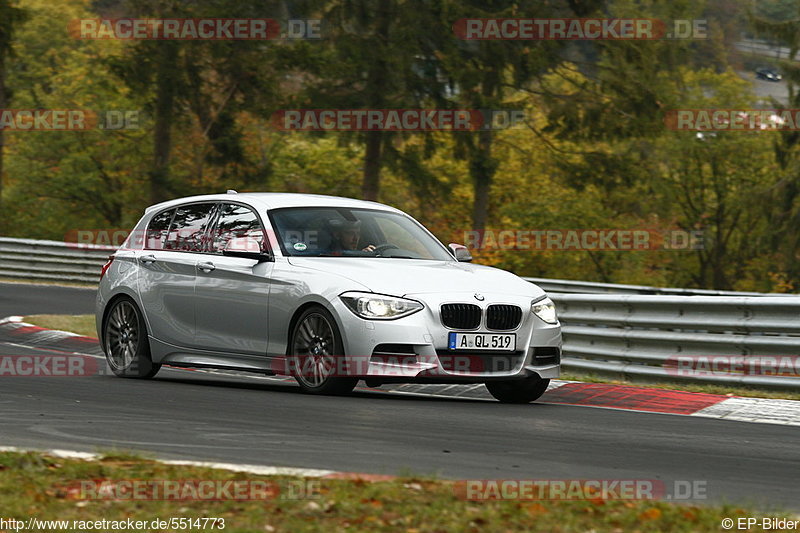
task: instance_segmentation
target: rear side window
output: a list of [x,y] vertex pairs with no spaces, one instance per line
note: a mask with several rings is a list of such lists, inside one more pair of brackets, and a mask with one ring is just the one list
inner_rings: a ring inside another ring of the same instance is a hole
[[211,252],[222,253],[231,239],[244,237],[251,238],[258,242],[259,246],[263,251],[265,234],[262,224],[254,211],[247,207],[235,204],[223,204],[216,228],[211,238]]
[[163,249],[166,238],[175,209],[170,209],[157,214],[153,217],[148,225],[146,236],[145,248],[159,250]]
[[215,206],[212,202],[211,203],[193,204],[178,207],[166,238],[164,249],[167,250],[189,252],[199,252],[203,251],[205,240],[205,233]]

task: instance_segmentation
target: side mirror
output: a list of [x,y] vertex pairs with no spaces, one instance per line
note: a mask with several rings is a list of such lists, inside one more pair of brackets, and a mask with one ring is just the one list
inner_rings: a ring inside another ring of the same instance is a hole
[[460,262],[471,262],[473,259],[467,247],[463,245],[454,243],[449,243],[448,247],[450,251],[456,260]]
[[231,257],[237,257],[251,259],[261,262],[270,261],[274,260],[273,254],[263,251],[259,242],[255,239],[251,237],[235,237],[228,241],[223,251],[223,255]]

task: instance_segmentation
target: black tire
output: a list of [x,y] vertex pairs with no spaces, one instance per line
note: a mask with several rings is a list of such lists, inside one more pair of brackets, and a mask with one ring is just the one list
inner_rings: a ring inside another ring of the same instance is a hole
[[327,395],[342,395],[351,392],[358,381],[358,377],[346,377],[336,376],[336,370],[345,367],[336,363],[344,354],[342,338],[333,316],[321,306],[315,306],[307,309],[302,313],[296,322],[290,338],[288,358],[292,375],[305,393]]
[[103,335],[103,349],[110,368],[116,376],[128,378],[149,379],[156,375],[162,366],[152,362],[147,330],[142,314],[133,300],[126,297],[118,299],[113,303],[106,316]]
[[503,403],[512,403],[521,404],[533,402],[542,396],[547,389],[550,379],[543,379],[538,376],[534,376],[526,379],[504,381],[486,382],[485,385],[493,397]]

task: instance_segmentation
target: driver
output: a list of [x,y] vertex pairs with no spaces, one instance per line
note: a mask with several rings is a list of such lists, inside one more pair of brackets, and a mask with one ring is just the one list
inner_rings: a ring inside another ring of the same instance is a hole
[[[330,230],[333,238],[331,244],[331,249],[335,251],[351,251],[358,250],[358,246],[361,234],[361,221],[349,221],[336,219],[329,221]],[[367,252],[374,252],[375,246],[370,244],[360,250]]]

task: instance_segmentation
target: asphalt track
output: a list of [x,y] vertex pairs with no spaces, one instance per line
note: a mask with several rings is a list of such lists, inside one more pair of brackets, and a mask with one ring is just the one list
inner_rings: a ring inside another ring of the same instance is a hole
[[[0,445],[90,451],[130,448],[156,457],[313,468],[384,474],[422,474],[454,479],[662,479],[669,490],[675,480],[704,482],[708,500],[799,511],[800,433],[797,427],[550,404],[504,405],[489,401],[408,396],[361,390],[348,397],[317,397],[304,395],[290,382],[165,369],[152,381],[132,381],[107,376],[43,378],[4,377],[0,383]],[[92,291],[51,286],[0,284],[0,316],[40,313],[91,313],[94,299]],[[12,344],[0,344],[0,356],[44,352]]]

